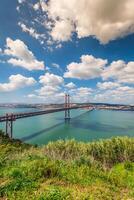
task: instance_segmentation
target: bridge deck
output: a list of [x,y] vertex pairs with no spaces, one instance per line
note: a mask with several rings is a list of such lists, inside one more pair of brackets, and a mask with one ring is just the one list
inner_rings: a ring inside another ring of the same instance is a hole
[[34,112],[30,112],[18,113],[11,113],[7,115],[1,116],[0,117],[0,122],[4,122],[8,120],[11,121],[9,120],[14,120],[23,118],[32,117],[34,116],[47,114],[52,113],[63,111],[68,110],[69,108],[69,110],[81,108],[85,108],[84,107],[80,107],[76,106],[75,107],[63,108],[59,108],[47,110]]

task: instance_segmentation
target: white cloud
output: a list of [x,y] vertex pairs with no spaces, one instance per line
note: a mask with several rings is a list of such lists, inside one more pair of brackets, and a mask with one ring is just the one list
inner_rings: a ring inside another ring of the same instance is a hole
[[110,79],[110,78],[119,81],[117,82],[126,83],[132,83],[133,85],[134,81],[134,62],[130,62],[126,63],[123,61],[121,60],[117,60],[119,61],[115,61],[110,64],[110,66],[106,67],[103,73],[102,74],[102,78],[105,80]]
[[76,93],[79,93],[81,95],[87,94],[85,95],[89,94],[87,95],[92,94],[90,93],[94,90],[92,88],[84,87],[79,87],[81,88],[77,88]]
[[23,23],[19,22],[18,25],[21,27],[22,31],[27,33],[33,37],[34,38],[38,40],[39,40],[40,43],[43,44],[45,39],[46,39],[45,36],[46,38],[45,34],[37,33],[37,32],[33,27],[29,27],[27,26]]
[[67,66],[67,72],[64,73],[64,77],[69,78],[87,79],[92,79],[98,77],[100,77],[101,73],[102,73],[103,69],[107,63],[107,60],[99,59],[101,58],[96,58],[91,55],[84,55],[82,56],[81,57],[81,63],[72,62],[72,63]]
[[46,12],[47,10],[47,6],[46,1],[40,0],[40,4],[42,11]]
[[54,95],[59,92],[60,88],[58,86],[56,87],[48,85],[44,85],[46,86],[40,87],[42,88],[36,91],[40,96],[49,96]]
[[17,5],[16,9],[19,13],[20,11],[20,7],[18,6]]
[[12,39],[8,38],[7,37],[6,44],[6,48],[4,52],[7,56],[8,55],[13,57],[9,59],[8,62],[9,63],[15,66],[18,66],[26,69],[30,71],[33,70],[44,70],[44,62],[42,61],[38,61],[33,54],[28,48],[24,42],[18,39],[13,41]]
[[18,0],[18,4],[19,2],[21,4],[25,2],[27,0]]
[[114,87],[110,89],[110,88],[102,90],[103,89],[97,89],[99,88],[94,89],[86,87],[74,88],[76,89],[69,90],[70,95],[71,97],[71,101],[74,102],[80,103],[85,102],[94,102],[107,103],[130,104],[134,104],[134,89],[133,87],[125,86],[121,86],[119,83],[119,86],[114,88]]
[[93,101],[98,102],[110,103],[127,104],[134,104],[134,88],[132,87],[125,86],[121,86],[115,89],[107,90],[103,91],[105,92],[99,91],[98,90],[93,99]]
[[[64,98],[65,94],[61,89],[61,88],[57,86],[57,87],[50,86],[46,85],[47,86],[44,86],[39,90],[36,91],[37,94],[29,94],[28,97],[31,98],[35,99],[35,97],[38,101],[40,99],[45,103],[64,103]],[[71,96],[71,102],[79,102],[77,103],[84,102],[88,102],[90,101],[93,90],[91,88],[85,87],[79,87],[81,88],[77,88],[69,90],[69,92]]]
[[39,2],[35,4],[34,3],[33,8],[35,11],[39,10],[40,7],[40,3]]
[[36,95],[34,94],[28,94],[27,97],[30,98],[36,98]]
[[52,63],[52,66],[58,69],[60,68],[59,64],[56,63]]
[[64,79],[60,76],[54,74],[46,73],[46,74],[39,77],[40,81],[39,82],[44,85],[47,85],[55,87],[60,85],[64,83]]
[[53,40],[58,41],[67,41],[71,39],[71,36],[74,28],[73,24],[71,24],[69,20],[62,20],[60,21],[56,21],[55,25],[50,34],[52,36]]
[[35,89],[35,94],[29,94],[28,97],[31,98],[35,99],[36,98],[37,100],[41,100],[45,103],[63,103],[64,101],[64,94],[63,89],[64,83],[64,79],[60,76],[50,73],[46,73],[46,74],[39,77],[39,83],[43,84],[42,85],[40,89],[36,90]]
[[102,90],[105,90],[112,89],[116,88],[120,86],[120,84],[115,82],[105,82],[101,83],[103,82],[98,82],[97,85],[98,88]]
[[62,92],[58,93],[53,94],[55,95],[43,95],[45,96],[41,95],[30,94],[29,93],[28,98],[31,98],[34,102],[35,98],[37,101],[42,101],[42,102],[47,104],[54,103],[58,103],[56,104],[60,103],[64,103],[64,95],[66,95]]
[[15,75],[11,75],[9,78],[9,82],[7,83],[0,83],[0,92],[8,92],[16,90],[20,88],[26,87],[27,86],[31,86],[35,84],[36,82],[36,80],[32,77],[26,77],[19,74]]
[[64,86],[69,89],[72,89],[76,87],[76,85],[72,82],[69,83]]
[[42,85],[41,88],[35,91],[35,94],[30,94],[30,96],[27,96],[31,98],[36,97],[37,99],[41,99],[46,103],[60,103],[64,101],[64,94],[62,90],[62,87],[60,86],[63,86],[64,80],[62,77],[54,74],[46,73],[46,74],[39,77],[39,83],[43,84]]
[[[49,0],[46,4],[45,1],[41,1],[41,7],[43,12],[47,13],[49,20],[53,21],[53,25],[52,29],[50,33],[54,40],[63,41],[70,40],[73,32],[76,32],[79,38],[82,38],[90,36],[96,37],[100,42],[105,44],[114,39],[123,37],[129,34],[134,33],[134,1],[132,0],[102,0],[72,0],[71,1],[67,0]],[[39,6],[35,5],[35,10],[37,10]]]
[[85,87],[81,87],[79,88],[72,89],[68,92],[70,93],[72,102],[81,103],[81,102],[85,103],[86,102],[90,102],[90,97],[92,96],[93,90],[92,88]]
[[58,43],[55,48],[58,49],[62,48],[62,44],[60,43]]
[[[68,65],[67,66],[67,70],[64,74],[64,77],[67,78],[87,79],[101,78],[106,81],[107,80],[111,80],[106,83],[102,84],[104,85],[100,84],[100,88],[102,86],[106,87],[119,86],[118,84],[120,83],[129,84],[134,84],[134,61],[129,61],[131,62],[126,63],[122,60],[113,61],[113,62],[108,64],[108,60],[106,60],[99,58],[95,58],[94,56],[90,55],[82,55],[81,58],[81,62],[79,63],[73,62]],[[110,81],[114,82],[114,81],[119,82],[113,85]],[[105,85],[109,83],[109,86],[107,85]]]

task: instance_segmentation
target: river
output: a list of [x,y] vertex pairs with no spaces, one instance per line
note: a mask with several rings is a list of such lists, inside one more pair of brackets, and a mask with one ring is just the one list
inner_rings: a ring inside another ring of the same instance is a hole
[[[101,110],[95,110],[91,111],[83,110],[71,110],[71,119],[69,123],[65,123],[64,118],[64,112],[55,113],[39,116],[29,118],[19,119],[14,122],[13,131],[13,137],[20,139],[28,143],[41,145],[46,144],[51,141],[55,141],[59,139],[75,139],[79,141],[83,141],[87,142],[104,138],[109,138],[115,136],[134,136],[134,112],[130,111],[123,111]],[[0,116],[6,113],[17,112],[24,112],[35,111],[35,109],[21,108],[8,109],[6,108],[0,108]],[[0,123],[0,129],[5,130],[5,123]]]

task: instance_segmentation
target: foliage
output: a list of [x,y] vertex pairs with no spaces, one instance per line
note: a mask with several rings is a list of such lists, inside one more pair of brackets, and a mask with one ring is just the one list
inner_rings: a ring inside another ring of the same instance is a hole
[[83,200],[98,200],[105,199],[103,200],[122,199],[134,199],[134,138],[127,138],[129,137],[121,138],[120,137],[89,143],[77,142],[73,140],[52,142],[43,147],[36,147],[26,144],[25,144],[18,140],[11,140],[1,132],[0,135],[0,199],[19,200],[76,200],[74,199]]
[[118,138],[114,138],[105,140],[101,140],[96,142],[88,143],[76,142],[75,140],[67,141],[61,140],[56,142],[52,142],[50,143],[44,148],[45,154],[54,159],[67,160],[80,159],[84,157],[87,162],[87,158],[91,160],[92,163],[92,160],[100,161],[102,164],[106,165],[111,166],[117,163],[126,161],[128,160],[134,162],[134,139],[126,137],[116,137]]

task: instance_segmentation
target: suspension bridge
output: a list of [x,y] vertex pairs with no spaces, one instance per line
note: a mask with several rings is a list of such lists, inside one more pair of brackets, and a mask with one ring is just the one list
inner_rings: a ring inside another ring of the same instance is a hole
[[[31,117],[53,113],[64,111],[65,113],[65,118],[64,116],[65,121],[67,121],[71,119],[70,112],[70,110],[76,109],[85,108],[89,109],[90,108],[84,105],[85,106],[72,106],[70,102],[70,95],[66,94],[65,95],[65,100],[64,107],[60,108],[56,108],[47,110],[36,111],[32,112],[14,113],[7,113],[6,115],[2,116],[0,116],[0,123],[5,122],[6,124],[6,135],[7,135],[11,138],[13,138],[13,122],[19,119]],[[91,108],[90,110],[92,110]]]

